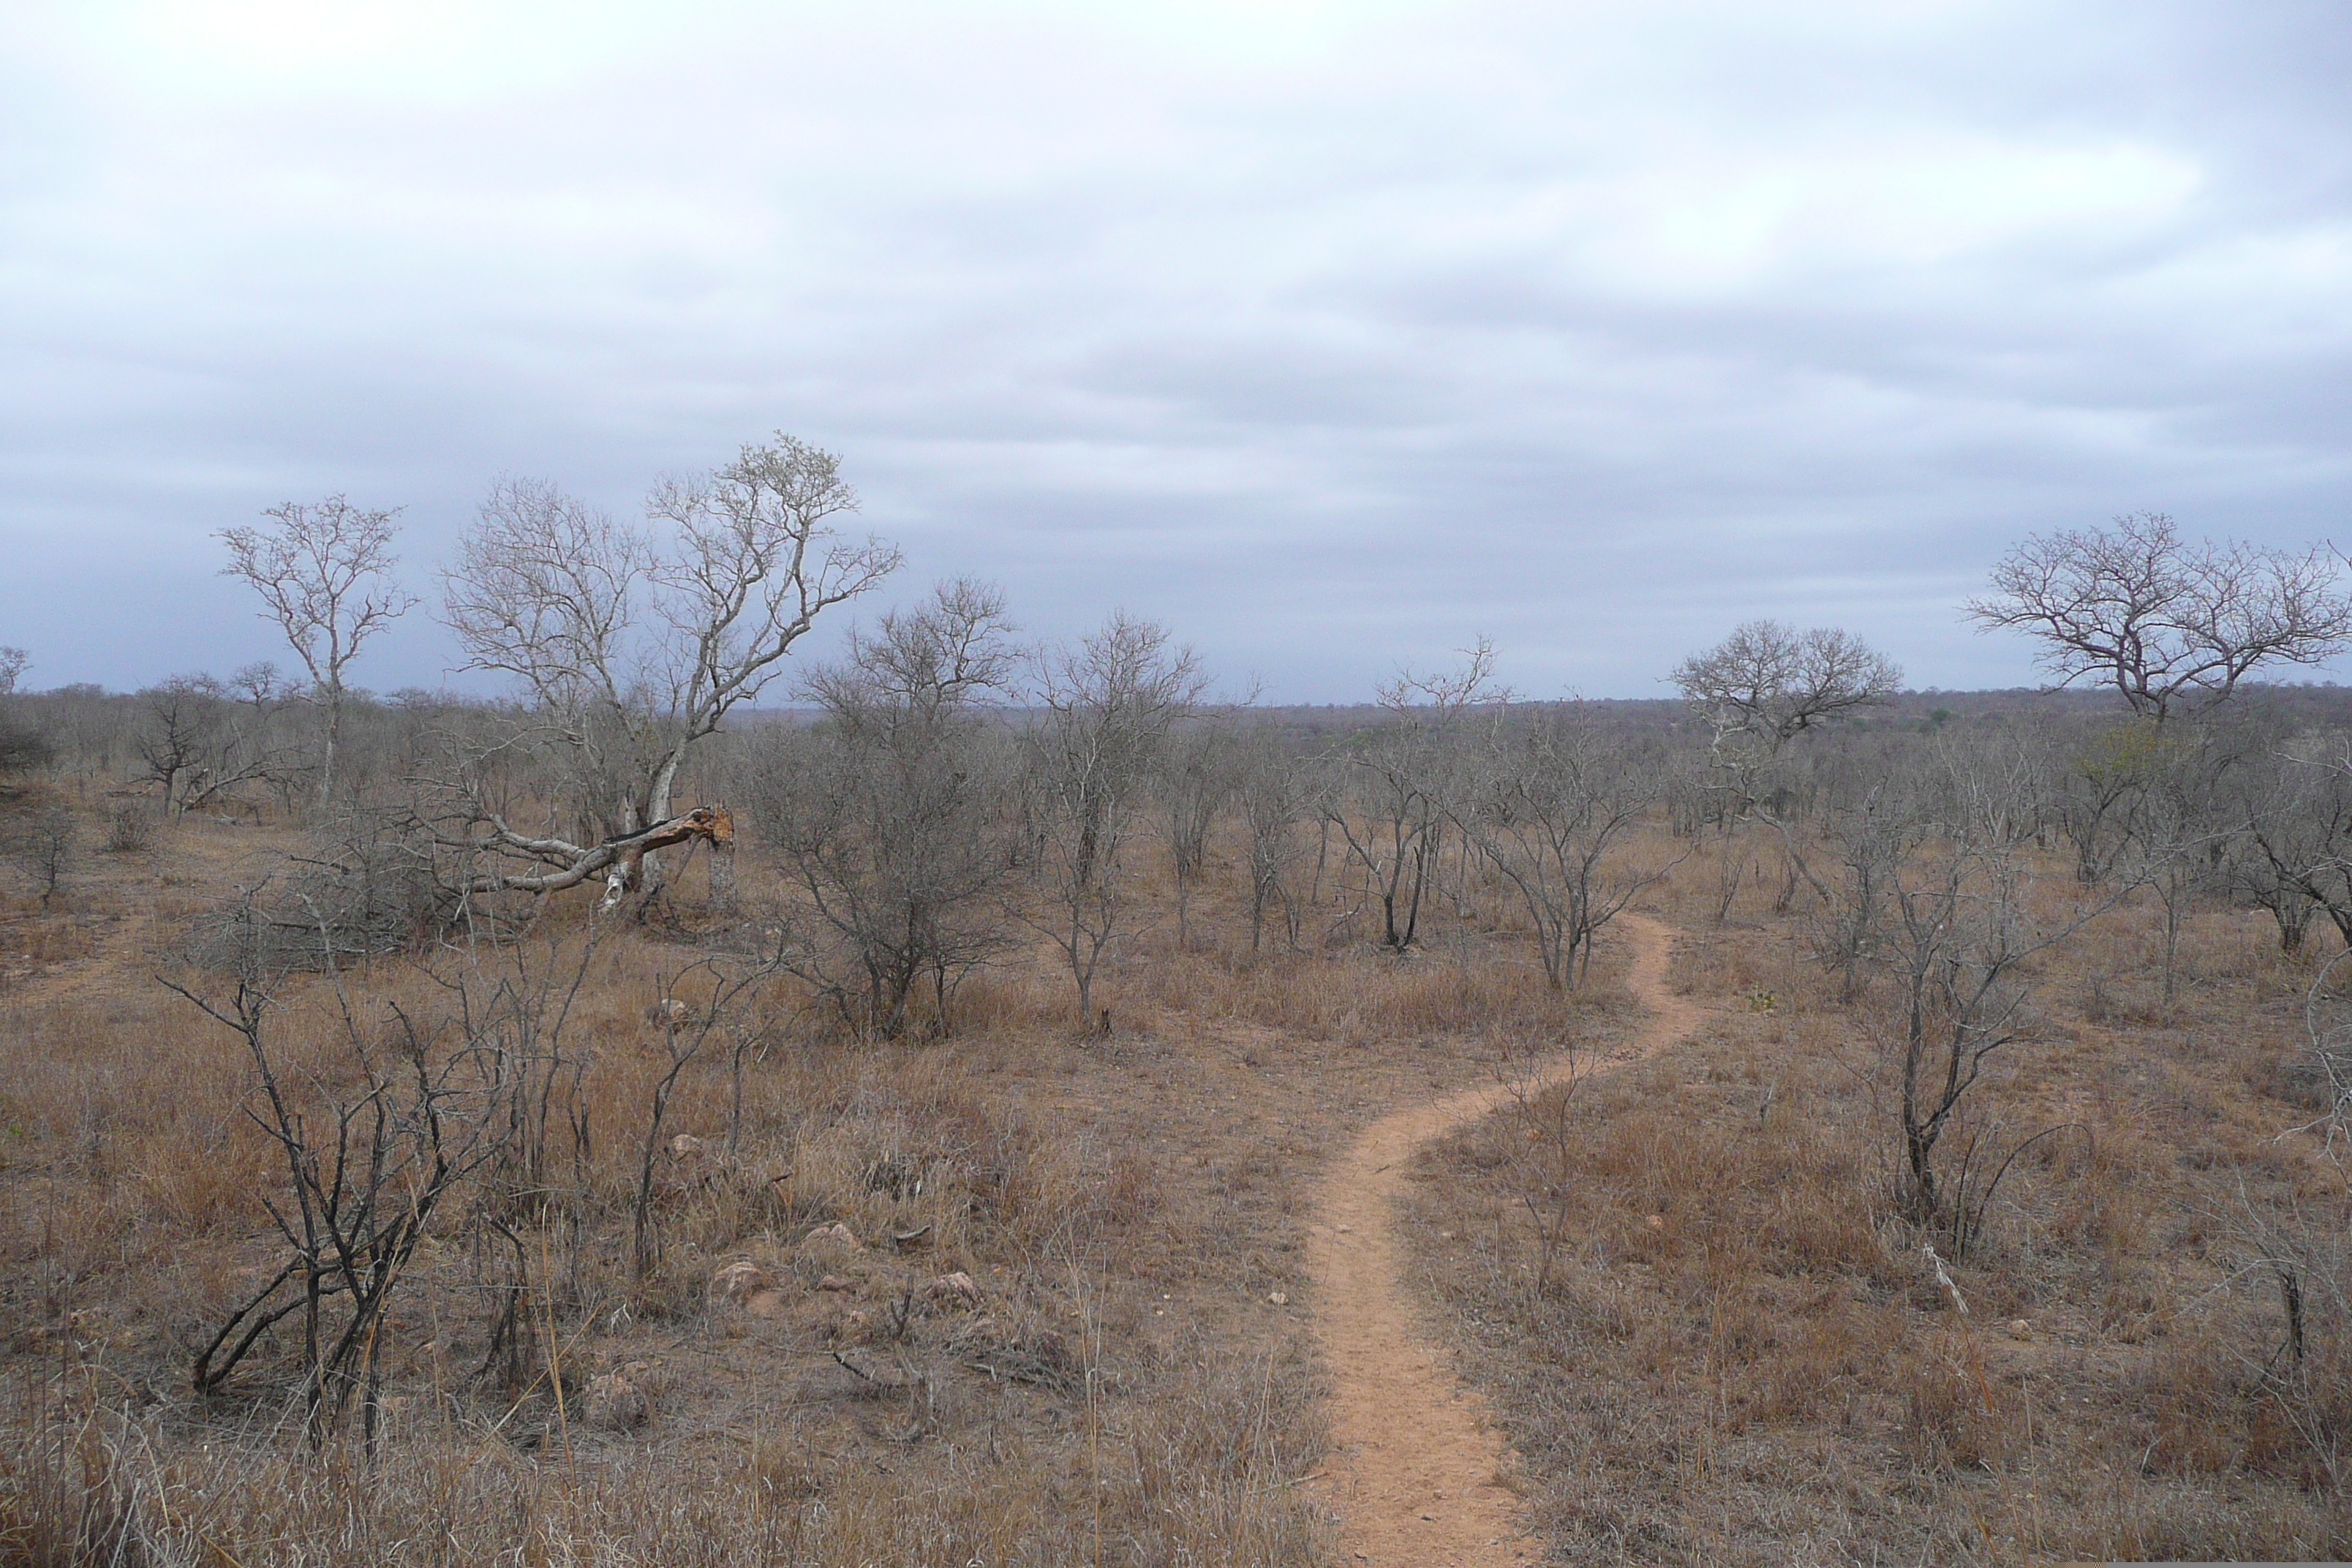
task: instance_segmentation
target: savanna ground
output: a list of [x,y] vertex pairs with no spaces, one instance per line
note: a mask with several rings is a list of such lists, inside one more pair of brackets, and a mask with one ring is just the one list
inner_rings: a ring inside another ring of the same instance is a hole
[[424,1017],[469,986],[573,994],[554,1053],[583,1069],[539,1202],[453,1203],[420,1247],[377,1332],[382,1426],[372,1444],[353,1414],[313,1448],[290,1323],[211,1395],[191,1390],[192,1358],[285,1254],[262,1200],[284,1198],[284,1159],[250,1116],[257,1079],[247,1045],[163,984],[219,999],[228,982],[185,955],[223,889],[295,842],[288,830],[187,817],[139,848],[90,853],[56,900],[12,893],[0,931],[0,1550],[10,1563],[1342,1563],[1354,1560],[1336,1514],[1304,1237],[1318,1176],[1377,1117],[1572,1047],[1587,1071],[1433,1147],[1415,1168],[1406,1228],[1425,1320],[1505,1425],[1534,1537],[1562,1561],[1801,1563],[2335,1556],[2347,1539],[2334,1447],[2352,1391],[2337,1275],[2304,1274],[2304,1343],[2291,1363],[2277,1260],[2341,1234],[2341,1182],[2301,1125],[2317,1113],[2300,1053],[2303,995],[2332,942],[2285,959],[2261,914],[2205,908],[2185,938],[2179,998],[2160,1003],[2153,910],[2129,902],[2040,964],[2033,1036],[2007,1049],[1959,1133],[1996,1153],[2059,1125],[2011,1165],[1952,1279],[1970,1309],[1959,1315],[1900,1219],[1874,1005],[1843,1002],[1767,877],[1715,920],[1717,845],[1654,837],[1629,853],[1682,863],[1643,903],[1681,935],[1673,983],[1699,1006],[1701,1027],[1637,1063],[1611,1058],[1639,1025],[1612,937],[1581,992],[1551,994],[1492,897],[1397,959],[1340,921],[1333,878],[1302,924],[1310,952],[1251,959],[1231,858],[1217,853],[1180,921],[1164,871],[1098,995],[1112,1033],[1079,1032],[1050,952],[1012,955],[964,985],[943,1041],[879,1046],[826,1039],[780,986],[710,1038],[678,1074],[656,1133],[644,1268],[631,1232],[655,1092],[685,1034],[646,1013],[671,987],[692,1006],[713,914],[689,865],[667,921],[590,931],[584,894],[509,941],[285,982],[268,1027],[286,1078],[321,1104],[352,1087],[351,1039],[385,1040],[390,1004]]
[[[2330,1099],[2308,1064],[2305,994],[2339,943],[2317,938],[2289,956],[2263,913],[2205,906],[2184,934],[2174,1002],[2163,1002],[2161,910],[2143,893],[2032,965],[2035,1015],[2026,1037],[2001,1050],[1946,1146],[1952,1165],[1974,1143],[1979,1191],[2018,1146],[1965,1258],[1899,1217],[1889,1015],[1871,998],[1842,1002],[1803,914],[1782,910],[1769,840],[1703,841],[1654,901],[1681,934],[1672,985],[1700,1005],[1703,1023],[1675,1046],[1519,1103],[1425,1155],[1410,1205],[1420,1279],[1459,1371],[1504,1413],[1535,1531],[1567,1561],[1786,1563],[2340,1559],[2352,1544],[2341,1470],[2352,1385],[2342,1300],[2345,1183],[2315,1121]],[[1753,868],[1725,921],[1714,909],[1727,852]],[[1964,1314],[1920,1249],[1937,1241]]]
[[[137,850],[91,854],[52,907],[12,898],[0,949],[0,1173],[8,1446],[0,1450],[0,1536],[11,1562],[1306,1563],[1334,1558],[1335,1522],[1308,1486],[1326,1457],[1300,1247],[1305,1195],[1328,1155],[1384,1109],[1483,1079],[1498,1039],[1545,1051],[1610,1018],[1606,1000],[1559,997],[1469,937],[1400,963],[1340,934],[1331,953],[1246,959],[1239,913],[1210,885],[1191,894],[1181,945],[1167,889],[1096,994],[1113,1017],[1108,1039],[1072,1028],[1069,980],[1042,955],[1003,962],[957,994],[950,1038],[926,1046],[826,1043],[797,1026],[793,996],[777,993],[681,1073],[656,1139],[650,1268],[632,1269],[631,1214],[654,1087],[693,1027],[665,1031],[646,1010],[703,956],[699,867],[688,868],[670,926],[615,924],[597,936],[555,1052],[583,1062],[578,1175],[569,1131],[552,1140],[574,1197],[563,1214],[509,1210],[488,1231],[450,1209],[418,1251],[380,1330],[382,1432],[371,1454],[354,1414],[315,1455],[306,1444],[292,1322],[265,1336],[232,1384],[205,1399],[190,1391],[192,1358],[285,1254],[262,1200],[284,1200],[284,1159],[251,1117],[257,1077],[246,1044],[163,984],[220,1000],[230,982],[184,956],[222,891],[289,846],[289,834],[191,816]],[[585,894],[511,943],[394,961],[284,983],[268,1029],[285,1077],[329,1097],[352,1080],[344,1001],[377,1041],[395,1003],[413,1017],[449,1007],[456,984],[562,993],[582,960]]]

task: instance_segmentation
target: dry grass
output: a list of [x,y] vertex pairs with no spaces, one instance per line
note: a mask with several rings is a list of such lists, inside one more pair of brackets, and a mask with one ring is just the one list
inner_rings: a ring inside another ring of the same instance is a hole
[[[301,1441],[286,1336],[210,1402],[188,1391],[191,1352],[278,1256],[260,1198],[284,1181],[276,1150],[246,1114],[256,1079],[243,1046],[153,982],[212,983],[173,956],[211,889],[270,851],[273,831],[186,821],[140,851],[98,858],[58,908],[0,907],[0,1562],[1301,1563],[1332,1559],[1332,1521],[1297,1484],[1323,1461],[1300,1236],[1307,1194],[1328,1156],[1379,1113],[1571,1044],[1593,1061],[1628,1021],[1608,952],[1587,994],[1552,994],[1489,889],[1463,889],[1490,917],[1435,920],[1423,952],[1401,959],[1351,940],[1336,907],[1314,911],[1322,945],[1251,957],[1230,856],[1192,893],[1181,942],[1164,879],[1097,984],[1112,1035],[1084,1027],[1047,951],[1016,953],[961,986],[943,1039],[876,1047],[830,1037],[784,988],[747,1016],[740,1107],[723,1034],[677,1078],[656,1166],[649,1273],[634,1272],[628,1236],[650,1094],[671,1060],[645,1011],[699,954],[692,931],[631,930],[596,948],[564,1037],[585,1066],[544,1194],[471,1193],[448,1210],[383,1326],[386,1428],[373,1455],[348,1431],[316,1456]],[[1958,1317],[1889,1203],[1895,1172],[1867,1009],[1844,1007],[1766,876],[1715,926],[1716,868],[1696,858],[1654,897],[1689,936],[1674,978],[1709,1010],[1699,1037],[1653,1062],[1605,1071],[1474,1129],[1431,1161],[1415,1205],[1432,1303],[1508,1417],[1537,1526],[1576,1560],[1835,1563],[2325,1555],[2350,1545],[2333,1440],[2352,1431],[2352,1341],[2339,1190],[2308,1142],[2277,1137],[2316,1103],[2292,1047],[2311,960],[2282,961],[2260,920],[2201,910],[2183,941],[2180,996],[2163,1004],[2152,910],[2126,907],[2035,973],[2043,1017],[1952,1136],[2001,1151],[2044,1126],[2084,1124],[2021,1155],[1957,1279],[1974,1312]],[[354,1071],[332,990],[314,978],[287,987],[272,1039],[310,1095],[350,1089]],[[395,960],[350,978],[368,1039],[391,1003],[429,1013],[450,993]],[[594,1426],[583,1396],[610,1373],[643,1390],[651,1418],[626,1431]],[[2284,1372],[2280,1257],[2305,1271],[2305,1354]],[[731,1301],[710,1282],[731,1263],[757,1268],[761,1289]],[[513,1300],[522,1338],[494,1356],[490,1334]],[[580,940],[569,912],[549,922],[559,958]]]
[[[105,857],[63,908],[0,917],[5,951],[68,953],[26,970],[0,1004],[0,1393],[12,1441],[0,1447],[0,1559],[14,1563],[385,1561],[1305,1563],[1329,1555],[1331,1520],[1297,1483],[1320,1462],[1319,1374],[1310,1354],[1298,1258],[1303,1195],[1324,1154],[1394,1102],[1485,1077],[1490,1060],[1610,1026],[1605,1004],[1552,994],[1510,949],[1466,940],[1402,960],[1355,948],[1248,959],[1230,888],[1195,889],[1185,944],[1164,918],[1140,923],[1099,983],[1117,1026],[1107,1041],[1076,1026],[1066,978],[1030,953],[976,975],[956,995],[946,1039],[878,1047],[832,1037],[790,987],[775,987],[679,1074],[660,1132],[649,1270],[632,1269],[628,1234],[651,1092],[671,1060],[647,1005],[671,992],[700,1008],[692,931],[628,931],[596,946],[567,1018],[562,1050],[583,1064],[576,1095],[558,1083],[543,1193],[468,1186],[421,1248],[382,1329],[384,1425],[373,1453],[352,1423],[315,1456],[302,1443],[295,1340],[274,1332],[221,1394],[190,1392],[190,1356],[283,1256],[261,1198],[284,1189],[282,1155],[250,1116],[257,1077],[244,1043],[158,984],[159,976],[217,995],[226,983],[178,960],[207,892],[267,856],[271,832],[190,820],[140,852]],[[449,983],[561,979],[581,952],[576,912],[481,967],[395,960],[282,984],[268,1038],[288,1090],[313,1119],[361,1084],[344,1002],[373,1050],[392,1043],[391,1008],[429,1019],[451,1010]],[[584,1396],[604,1373],[627,1377],[651,1406],[642,1428],[595,1427]],[[759,1289],[730,1301],[711,1279],[737,1262],[759,1269]],[[730,1053],[745,1046],[740,1116]],[[968,1298],[934,1283],[960,1272],[974,1282]],[[860,1245],[807,1238],[838,1224]]]
[[[1952,1273],[1971,1311],[1957,1313],[1894,1204],[1896,1148],[1867,1006],[1840,1006],[1797,919],[1744,899],[1726,928],[1712,924],[1713,866],[1687,863],[1663,901],[1686,932],[1674,982],[1708,1009],[1696,1037],[1654,1059],[1487,1121],[1433,1156],[1416,1200],[1423,1261],[1470,1375],[1506,1410],[1544,1533],[1576,1561],[1739,1563],[2335,1557],[2352,1544],[2336,1446],[2352,1429],[2352,1331],[2341,1299],[2344,1190],[2312,1138],[2279,1133],[2306,1119],[2288,1072],[2312,960],[2282,960],[2261,917],[2206,910],[2184,943],[2181,999],[2163,1008],[2152,910],[2126,906],[2042,966],[2036,1037],[2012,1047],[1953,1136],[2000,1156],[2034,1131],[2076,1122],[2021,1154],[1997,1193],[1980,1243]],[[2264,1258],[2301,1258],[2308,1342],[2299,1365],[2285,1355],[2281,1287]],[[1563,1225],[1557,1258],[1544,1268],[1542,1231],[1552,1215]]]

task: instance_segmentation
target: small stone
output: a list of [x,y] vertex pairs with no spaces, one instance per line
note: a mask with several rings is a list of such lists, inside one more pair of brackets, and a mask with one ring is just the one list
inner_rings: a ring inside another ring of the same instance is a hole
[[709,1288],[714,1295],[730,1302],[746,1303],[767,1289],[771,1282],[764,1270],[749,1259],[741,1259],[724,1265],[712,1275]]
[[626,1378],[616,1373],[600,1375],[587,1385],[582,1411],[583,1419],[592,1426],[616,1431],[630,1431],[643,1426],[650,1416],[650,1405],[642,1391]]
[[856,1253],[865,1251],[863,1245],[845,1223],[837,1222],[811,1230],[803,1239],[799,1247],[805,1255],[829,1251]]
[[698,1159],[706,1154],[708,1146],[704,1141],[692,1135],[682,1133],[675,1137],[670,1142],[670,1152],[673,1157],[682,1161]]
[[836,1275],[826,1274],[819,1281],[816,1288],[819,1291],[839,1292],[855,1290],[856,1287],[853,1281]]
[[1275,1290],[1268,1295],[1267,1300],[1271,1304],[1279,1307],[1287,1306],[1289,1300],[1286,1292],[1280,1290]]
[[2011,1339],[2026,1342],[2033,1338],[2032,1326],[2028,1321],[2023,1319],[2014,1319],[2006,1323],[2006,1331]]
[[936,1278],[924,1287],[922,1294],[927,1301],[953,1306],[970,1306],[977,1304],[981,1298],[980,1288],[965,1271],[959,1270]]
[[1664,1226],[1664,1220],[1661,1215],[1653,1214],[1648,1215],[1645,1222],[1648,1227],[1654,1230],[1663,1230]]

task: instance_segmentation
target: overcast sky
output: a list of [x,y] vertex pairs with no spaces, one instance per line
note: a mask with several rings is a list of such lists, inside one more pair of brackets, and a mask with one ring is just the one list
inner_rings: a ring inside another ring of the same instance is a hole
[[[1168,622],[1222,671],[1288,700],[1350,700],[1486,633],[1521,691],[1650,697],[1676,658],[1752,616],[1855,629],[1927,687],[2030,680],[2024,647],[1968,631],[1954,611],[2011,540],[2156,508],[2192,532],[2352,545],[2352,12],[2326,4],[1321,4],[711,5],[208,4],[0,5],[0,640],[32,651],[35,686],[92,679],[118,689],[272,654],[212,534],[291,498],[403,507],[404,568],[419,591],[496,474],[546,476],[630,517],[658,474],[713,465],[778,427],[839,451],[872,529],[907,549],[898,595],[963,571],[996,578],[1033,632],[1066,636],[1119,605]],[[449,679],[450,639],[421,609],[353,674],[380,689]]]

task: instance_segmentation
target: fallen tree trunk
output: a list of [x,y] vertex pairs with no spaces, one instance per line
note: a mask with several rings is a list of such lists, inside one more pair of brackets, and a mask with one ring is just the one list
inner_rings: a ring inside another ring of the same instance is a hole
[[587,847],[552,837],[533,837],[514,831],[497,816],[488,816],[488,833],[462,838],[436,834],[443,845],[473,852],[477,861],[496,857],[529,858],[547,868],[539,871],[476,870],[467,877],[463,889],[471,894],[508,891],[543,893],[561,891],[601,876],[606,889],[598,910],[609,912],[637,882],[644,857],[656,850],[700,838],[720,853],[731,849],[735,837],[730,813],[723,805],[699,807]]

